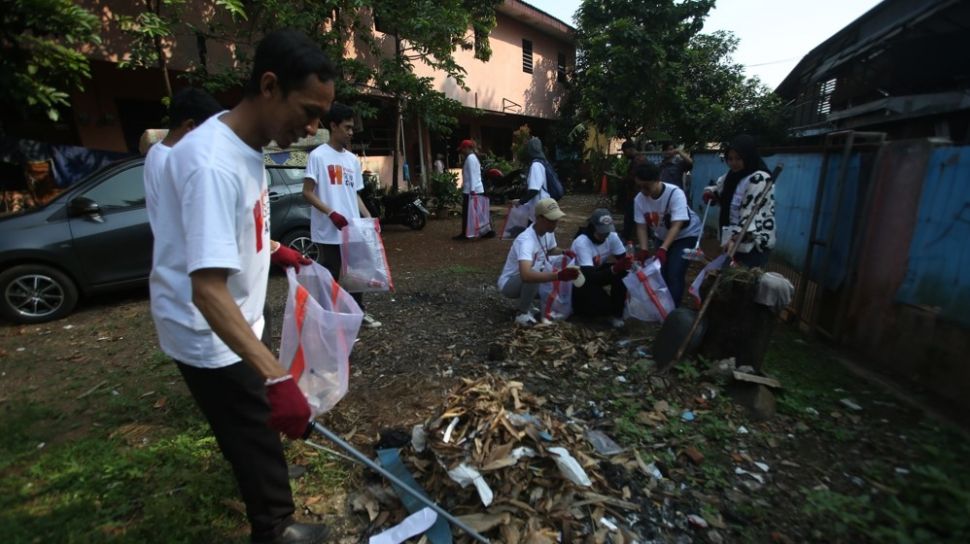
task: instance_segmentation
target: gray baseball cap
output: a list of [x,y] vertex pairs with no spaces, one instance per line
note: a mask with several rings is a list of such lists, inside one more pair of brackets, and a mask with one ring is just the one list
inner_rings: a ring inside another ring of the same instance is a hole
[[589,220],[589,226],[594,229],[598,234],[608,234],[616,231],[611,213],[607,209],[603,208],[594,210]]

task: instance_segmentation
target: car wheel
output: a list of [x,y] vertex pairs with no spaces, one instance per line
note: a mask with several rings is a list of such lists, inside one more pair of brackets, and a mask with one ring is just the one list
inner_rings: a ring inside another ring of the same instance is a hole
[[38,323],[57,319],[68,315],[74,308],[78,299],[78,291],[74,283],[67,275],[52,267],[40,264],[17,265],[0,273],[0,312],[5,318],[18,323]]
[[313,260],[319,262],[319,252],[316,244],[312,240],[309,230],[296,230],[288,233],[283,237],[280,243],[300,252],[304,256]]

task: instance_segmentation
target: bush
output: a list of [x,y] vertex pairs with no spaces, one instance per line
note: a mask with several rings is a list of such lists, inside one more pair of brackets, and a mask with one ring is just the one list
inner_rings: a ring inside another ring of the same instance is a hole
[[432,174],[429,185],[429,195],[430,199],[429,206],[434,209],[436,215],[440,215],[445,209],[451,206],[460,205],[462,197],[462,193],[458,186],[458,176],[455,172],[447,172]]

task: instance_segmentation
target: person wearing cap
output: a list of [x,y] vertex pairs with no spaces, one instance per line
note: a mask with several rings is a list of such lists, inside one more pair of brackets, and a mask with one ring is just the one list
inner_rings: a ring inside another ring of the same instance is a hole
[[632,255],[628,256],[623,243],[616,232],[613,219],[609,211],[604,208],[595,209],[584,226],[580,228],[571,247],[576,256],[576,262],[586,280],[582,286],[574,288],[572,294],[573,310],[575,315],[587,317],[608,317],[612,326],[618,328],[624,325],[622,317],[626,298],[626,289],[622,280],[632,265]]
[[[470,200],[472,195],[484,195],[484,186],[482,180],[481,165],[477,155],[477,146],[474,140],[466,139],[461,142],[458,148],[459,153],[464,157],[462,172],[462,209],[461,232],[452,238],[456,240],[468,240],[467,226]],[[494,236],[494,231],[489,231],[482,238],[489,238]]]
[[649,162],[637,166],[634,172],[640,191],[635,200],[635,219],[637,223],[637,235],[641,250],[637,256],[641,261],[646,259],[649,236],[653,238],[657,248],[654,255],[660,261],[663,278],[677,307],[679,306],[685,288],[685,277],[689,263],[684,257],[684,250],[693,248],[702,232],[703,228],[700,217],[689,208],[684,191],[677,186],[660,181],[660,168],[656,165]]
[[508,298],[518,299],[518,313],[515,319],[516,324],[524,326],[535,324],[536,320],[532,313],[532,303],[538,292],[539,284],[554,281],[573,281],[579,277],[579,268],[566,268],[558,272],[546,271],[550,266],[549,257],[564,254],[574,259],[575,255],[571,250],[564,250],[558,247],[554,233],[559,221],[566,215],[553,198],[539,200],[535,207],[536,221],[516,237],[509,252],[506,262],[497,283],[499,291]]

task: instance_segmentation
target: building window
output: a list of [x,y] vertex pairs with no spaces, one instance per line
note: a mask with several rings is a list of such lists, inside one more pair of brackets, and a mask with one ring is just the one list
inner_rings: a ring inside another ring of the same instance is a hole
[[531,74],[533,73],[533,46],[532,41],[524,39],[522,41],[522,66],[523,72]]
[[818,92],[818,105],[816,113],[817,113],[820,119],[825,119],[831,111],[831,103],[832,97],[836,89],[836,79],[833,78],[819,83]]
[[565,83],[566,79],[566,58],[565,53],[558,53],[557,70],[557,81]]

